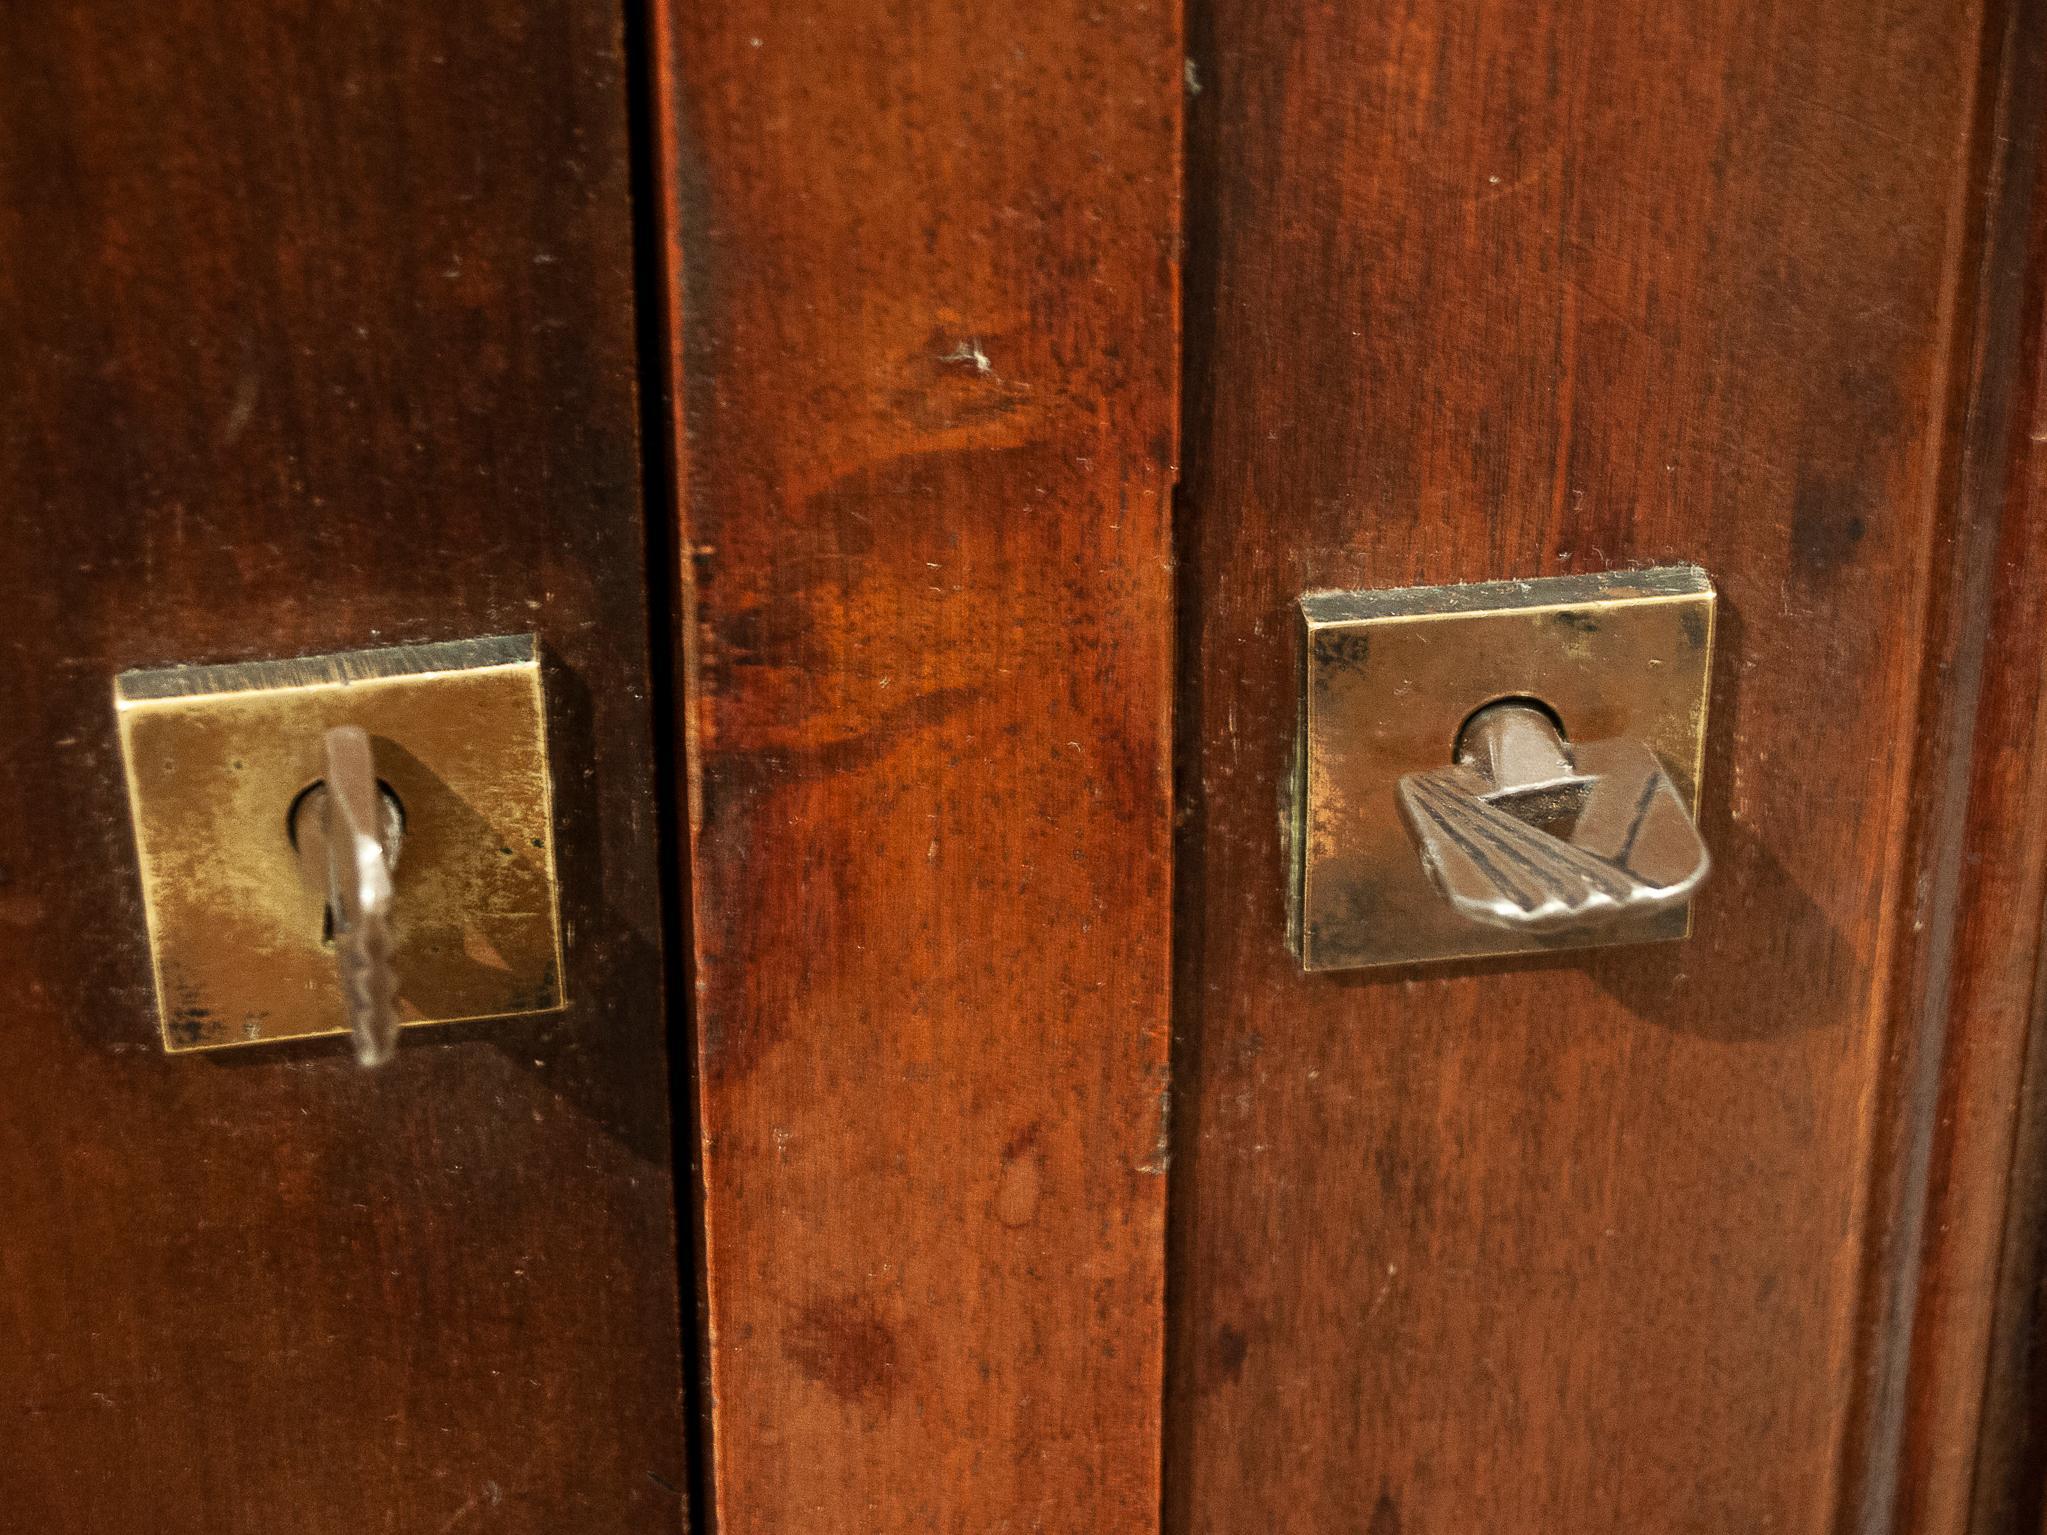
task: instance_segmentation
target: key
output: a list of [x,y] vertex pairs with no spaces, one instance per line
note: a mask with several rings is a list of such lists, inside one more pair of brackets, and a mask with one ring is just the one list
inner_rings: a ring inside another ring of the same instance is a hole
[[302,800],[294,816],[292,832],[309,883],[324,885],[346,1021],[360,1066],[373,1067],[387,1063],[395,1049],[398,1027],[391,918],[394,890],[392,878],[402,829],[402,810],[377,780],[369,737],[359,726],[343,725],[328,729],[324,738],[326,769],[324,781]]

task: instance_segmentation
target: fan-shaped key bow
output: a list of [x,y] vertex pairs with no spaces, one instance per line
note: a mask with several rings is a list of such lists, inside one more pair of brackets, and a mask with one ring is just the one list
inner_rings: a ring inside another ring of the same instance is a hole
[[1687,809],[1652,749],[1632,739],[1567,744],[1545,711],[1508,701],[1482,710],[1465,730],[1454,765],[1402,777],[1398,800],[1430,876],[1452,906],[1476,922],[1531,932],[1578,928],[1669,909],[1686,902],[1707,874],[1710,858]]

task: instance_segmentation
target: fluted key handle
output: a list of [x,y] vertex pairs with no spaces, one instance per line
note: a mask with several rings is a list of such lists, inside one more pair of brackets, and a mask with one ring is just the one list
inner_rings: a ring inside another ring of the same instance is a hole
[[370,738],[359,726],[333,726],[324,735],[326,770],[322,783],[303,799],[294,814],[293,835],[310,881],[324,880],[345,1015],[359,1063],[368,1068],[386,1063],[394,1052],[398,1030],[391,919],[394,891],[392,877],[402,825],[401,809],[377,780]]
[[1403,776],[1397,789],[1400,807],[1433,882],[1453,907],[1476,922],[1526,931],[1566,931],[1676,907],[1688,900],[1708,872],[1710,857],[1674,785],[1649,746],[1629,739],[1567,744],[1543,709],[1505,701],[1481,712],[1465,730],[1455,765]]

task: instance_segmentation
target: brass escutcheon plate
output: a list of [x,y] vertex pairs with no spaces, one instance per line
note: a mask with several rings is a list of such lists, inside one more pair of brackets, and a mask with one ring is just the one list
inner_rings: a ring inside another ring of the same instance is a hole
[[552,804],[538,647],[531,635],[406,646],[280,661],[126,672],[115,680],[115,699],[140,867],[162,1033],[169,1052],[204,1050],[344,1032],[343,1008],[322,897],[303,880],[287,827],[292,804],[322,774],[324,730],[357,723],[371,736],[377,773],[403,807],[404,831],[396,872],[393,927],[401,1025],[417,1025],[550,1011],[564,1005]]
[[1632,737],[1656,751],[1689,813],[1697,814],[1714,633],[1715,592],[1702,569],[1680,566],[1641,571],[1370,592],[1322,592],[1302,597],[1301,742],[1288,821],[1296,873],[1289,934],[1305,969],[1313,971],[1396,965],[1683,938],[1690,930],[1690,907],[1583,931],[1534,935],[1479,924],[1459,915],[1433,886],[1398,810],[1396,789],[1402,775],[1449,765],[1463,724],[1482,707],[1508,698],[1532,698],[1549,707],[1574,742]]

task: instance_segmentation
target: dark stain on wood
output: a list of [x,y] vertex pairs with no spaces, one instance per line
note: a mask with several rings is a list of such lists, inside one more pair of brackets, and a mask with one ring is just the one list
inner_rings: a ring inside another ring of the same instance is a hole
[[1248,1352],[1248,1339],[1243,1331],[1231,1324],[1225,1324],[1217,1329],[1210,1352],[1209,1385],[1232,1382],[1241,1375]]
[[1792,555],[1807,574],[1820,578],[1830,577],[1839,567],[1854,558],[1868,531],[1864,500],[1855,487],[1820,475],[1801,476],[1793,500],[1791,536]]
[[878,1399],[885,1404],[892,1395],[899,1363],[896,1333],[866,1296],[854,1294],[810,1302],[783,1330],[782,1348],[806,1380],[821,1384],[841,1399],[849,1402]]

